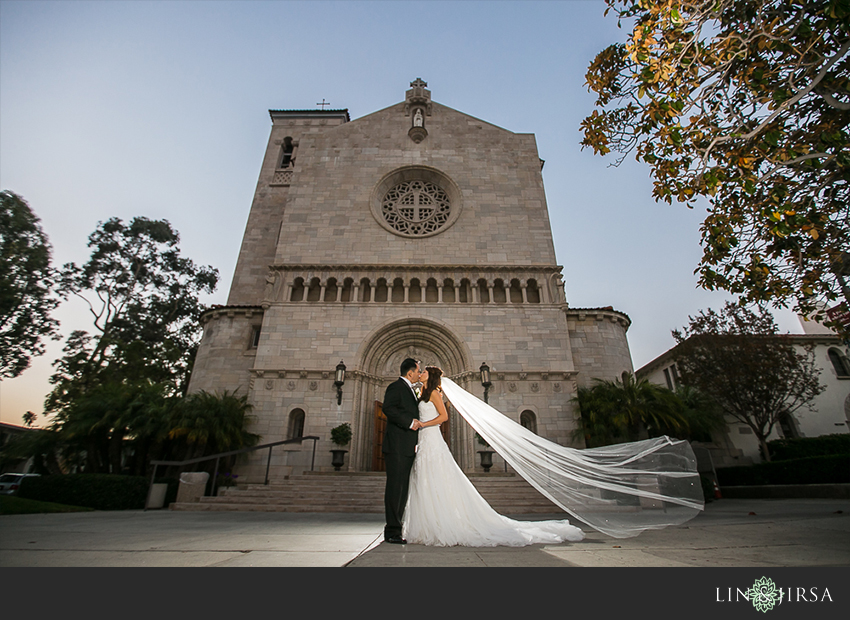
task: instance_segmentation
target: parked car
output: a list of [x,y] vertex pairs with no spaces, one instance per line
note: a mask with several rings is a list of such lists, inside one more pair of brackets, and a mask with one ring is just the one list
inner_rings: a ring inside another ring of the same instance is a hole
[[22,478],[29,477],[39,476],[39,474],[7,473],[0,475],[0,494],[11,495],[17,494]]

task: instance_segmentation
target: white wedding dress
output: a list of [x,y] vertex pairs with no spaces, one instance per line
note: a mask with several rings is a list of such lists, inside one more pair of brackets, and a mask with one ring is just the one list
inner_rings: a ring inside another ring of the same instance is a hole
[[[555,544],[567,541],[581,541],[585,534],[566,520],[552,521],[515,521],[495,512],[457,465],[442,437],[439,426],[429,426],[419,431],[417,452],[411,474],[409,495],[403,519],[403,536],[408,542],[433,546],[463,546],[478,547],[507,546],[519,547],[537,543]],[[432,402],[419,402],[419,419],[424,422],[439,416],[435,406]]]

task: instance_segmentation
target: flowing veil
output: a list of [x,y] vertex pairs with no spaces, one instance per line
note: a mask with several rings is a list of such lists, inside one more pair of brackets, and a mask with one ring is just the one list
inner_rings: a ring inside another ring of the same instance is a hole
[[649,529],[658,529],[683,523],[696,516],[704,507],[704,499],[694,453],[688,442],[667,437],[581,450],[565,447],[542,438],[510,419],[448,379],[442,377],[442,388],[452,405],[464,418],[523,478],[563,510],[592,527],[615,538],[629,538]]

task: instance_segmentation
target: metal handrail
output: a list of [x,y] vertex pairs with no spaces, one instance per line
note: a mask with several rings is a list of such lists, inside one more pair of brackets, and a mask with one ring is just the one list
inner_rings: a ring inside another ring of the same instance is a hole
[[316,441],[320,439],[318,436],[307,436],[291,439],[220,453],[214,455],[181,461],[169,461],[151,460],[149,464],[154,465],[144,508],[145,512],[149,503],[158,466],[163,465],[170,465],[179,466],[207,461],[215,459],[216,461],[215,471],[210,488],[211,494],[215,489],[215,482],[218,472],[220,458],[254,451],[265,448],[269,449],[265,479],[264,485],[269,485],[269,473],[272,450],[273,447],[284,444],[296,443],[300,443],[305,440],[313,440],[313,447],[311,465],[311,471],[313,471],[315,463]]

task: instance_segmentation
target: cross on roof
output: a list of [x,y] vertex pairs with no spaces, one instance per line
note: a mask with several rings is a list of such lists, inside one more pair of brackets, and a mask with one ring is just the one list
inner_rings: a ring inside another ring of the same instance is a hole
[[322,103],[318,103],[315,105],[320,106],[322,106],[322,110],[324,110],[324,106],[326,105],[330,105],[328,101],[327,103],[323,97]]

